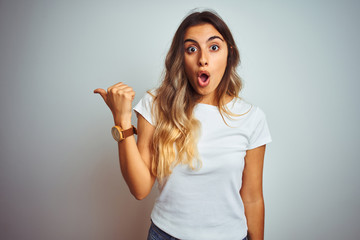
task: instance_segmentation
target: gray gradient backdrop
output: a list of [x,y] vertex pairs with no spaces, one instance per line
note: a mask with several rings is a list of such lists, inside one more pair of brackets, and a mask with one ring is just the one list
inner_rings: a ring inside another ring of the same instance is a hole
[[238,71],[244,79],[245,87],[242,96],[266,112],[273,139],[267,150],[264,174],[264,190],[266,205],[266,240],[309,239],[360,239],[360,229],[359,132],[360,115],[359,106],[360,6],[359,1],[135,1],[53,1],[37,0],[22,1],[0,0],[0,7],[0,186],[0,238],[4,240],[30,239],[45,240],[81,239],[94,240],[103,239],[138,240],[145,239],[149,225],[149,216],[156,194],[155,189],[147,199],[139,202],[132,197],[120,173],[116,145],[110,134],[110,128],[113,124],[111,114],[99,96],[91,94],[94,88],[106,87],[123,80],[137,91],[135,102],[139,100],[146,90],[157,86],[162,71],[164,58],[176,28],[188,11],[196,7],[214,8],[221,15],[231,28],[241,53],[242,64]]

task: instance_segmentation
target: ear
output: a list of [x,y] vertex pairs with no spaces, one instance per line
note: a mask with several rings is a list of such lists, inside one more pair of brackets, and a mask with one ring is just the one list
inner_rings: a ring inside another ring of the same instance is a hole
[[230,51],[232,55],[233,53],[233,48],[234,47],[230,46],[229,53]]

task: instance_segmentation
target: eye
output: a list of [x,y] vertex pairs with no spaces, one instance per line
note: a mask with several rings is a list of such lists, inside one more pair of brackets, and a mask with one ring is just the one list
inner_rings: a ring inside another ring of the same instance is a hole
[[219,50],[219,46],[217,45],[213,45],[209,48],[213,51],[218,51]]
[[193,46],[189,47],[185,50],[189,53],[192,53],[197,51],[197,48]]

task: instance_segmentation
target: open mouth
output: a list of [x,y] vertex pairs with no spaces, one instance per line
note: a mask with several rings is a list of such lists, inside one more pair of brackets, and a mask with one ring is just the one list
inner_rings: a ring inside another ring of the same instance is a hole
[[208,72],[200,72],[198,76],[198,82],[201,87],[204,87],[208,85],[209,83],[210,76]]
[[208,79],[208,75],[204,73],[200,75],[200,79],[202,82],[206,82]]

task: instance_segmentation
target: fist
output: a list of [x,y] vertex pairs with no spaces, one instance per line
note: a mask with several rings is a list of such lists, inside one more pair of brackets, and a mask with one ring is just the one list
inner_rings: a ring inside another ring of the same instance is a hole
[[106,92],[104,89],[98,88],[93,92],[100,94],[103,99],[112,112],[114,118],[115,124],[120,126],[125,129],[130,128],[131,126],[132,102],[135,96],[135,93],[132,88],[125,84],[121,82],[109,87]]

